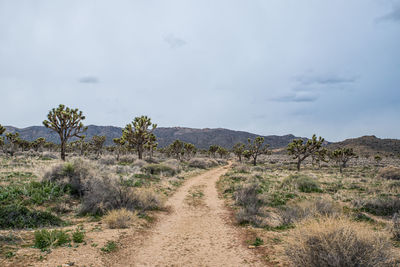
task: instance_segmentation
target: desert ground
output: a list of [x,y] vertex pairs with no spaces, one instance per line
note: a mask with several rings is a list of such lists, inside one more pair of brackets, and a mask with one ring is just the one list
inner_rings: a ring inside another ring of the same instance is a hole
[[[122,155],[117,161],[115,155],[105,155],[98,157],[71,155],[65,163],[59,160],[56,153],[23,152],[12,156],[2,155],[0,168],[2,213],[0,237],[1,266],[297,266],[301,265],[317,266],[306,261],[320,260],[319,254],[326,253],[327,248],[320,244],[316,249],[307,243],[310,238],[326,238],[332,242],[326,245],[333,251],[320,266],[340,266],[341,262],[337,255],[349,254],[348,261],[359,263],[363,266],[396,266],[400,252],[398,211],[400,206],[400,186],[396,171],[400,161],[394,157],[386,157],[378,162],[371,158],[352,159],[342,173],[334,163],[313,164],[307,160],[298,172],[295,161],[286,154],[262,155],[255,166],[244,158],[241,163],[231,154],[222,159],[205,155],[189,160],[177,160],[157,155],[151,159],[139,160],[134,155]],[[355,253],[359,258],[351,258]]]

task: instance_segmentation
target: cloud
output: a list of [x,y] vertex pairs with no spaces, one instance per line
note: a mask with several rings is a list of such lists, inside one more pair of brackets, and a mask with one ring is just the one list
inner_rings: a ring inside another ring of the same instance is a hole
[[99,83],[99,81],[98,77],[92,76],[86,76],[79,78],[78,82],[79,81],[80,83],[84,83],[93,84]]
[[295,77],[295,80],[299,83],[303,85],[311,85],[315,84],[324,85],[334,85],[346,83],[352,83],[356,82],[357,79],[354,77],[341,77],[334,75],[318,75],[310,76],[302,75],[304,76],[299,76]]
[[387,21],[391,21],[400,22],[400,4],[397,4],[399,5],[393,7],[392,11],[385,15],[376,19],[377,22]]
[[184,40],[176,37],[172,34],[170,34],[164,37],[164,41],[173,49],[181,47],[187,44],[188,43]]
[[319,97],[315,94],[305,93],[295,93],[275,98],[271,99],[272,101],[279,102],[315,102],[318,98]]

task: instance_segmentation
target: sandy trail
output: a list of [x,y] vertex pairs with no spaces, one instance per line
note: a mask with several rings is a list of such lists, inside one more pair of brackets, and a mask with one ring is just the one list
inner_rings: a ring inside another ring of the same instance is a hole
[[[110,259],[109,266],[263,266],[262,262],[247,248],[243,246],[237,229],[228,223],[229,213],[224,206],[223,200],[219,199],[215,184],[219,177],[227,171],[228,167],[221,167],[192,178],[185,183],[167,202],[172,211],[168,214],[161,215],[157,223],[147,236],[140,241],[132,237],[132,243],[125,239],[126,246]],[[193,206],[187,202],[194,188],[201,189],[203,194],[200,196],[202,204]]]

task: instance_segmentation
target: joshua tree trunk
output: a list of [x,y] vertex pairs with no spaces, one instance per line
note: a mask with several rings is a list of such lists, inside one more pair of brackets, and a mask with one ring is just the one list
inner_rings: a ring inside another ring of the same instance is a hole
[[66,146],[66,142],[64,140],[62,141],[61,142],[61,158],[64,162],[65,160]]

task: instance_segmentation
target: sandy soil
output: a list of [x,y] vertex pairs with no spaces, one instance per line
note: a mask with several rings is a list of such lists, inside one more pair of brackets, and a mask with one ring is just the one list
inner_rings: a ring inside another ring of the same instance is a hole
[[[141,237],[135,236],[128,237],[122,241],[125,246],[105,261],[106,266],[264,266],[263,262],[249,249],[244,245],[240,236],[240,231],[229,222],[229,211],[225,208],[223,200],[219,199],[215,183],[221,175],[226,172],[228,167],[221,167],[192,178],[185,183],[167,202],[170,212],[160,215],[157,222],[146,235]],[[201,189],[203,194],[199,194],[195,197],[201,198],[202,205],[192,205],[187,201],[188,195],[192,193],[194,188]]]

